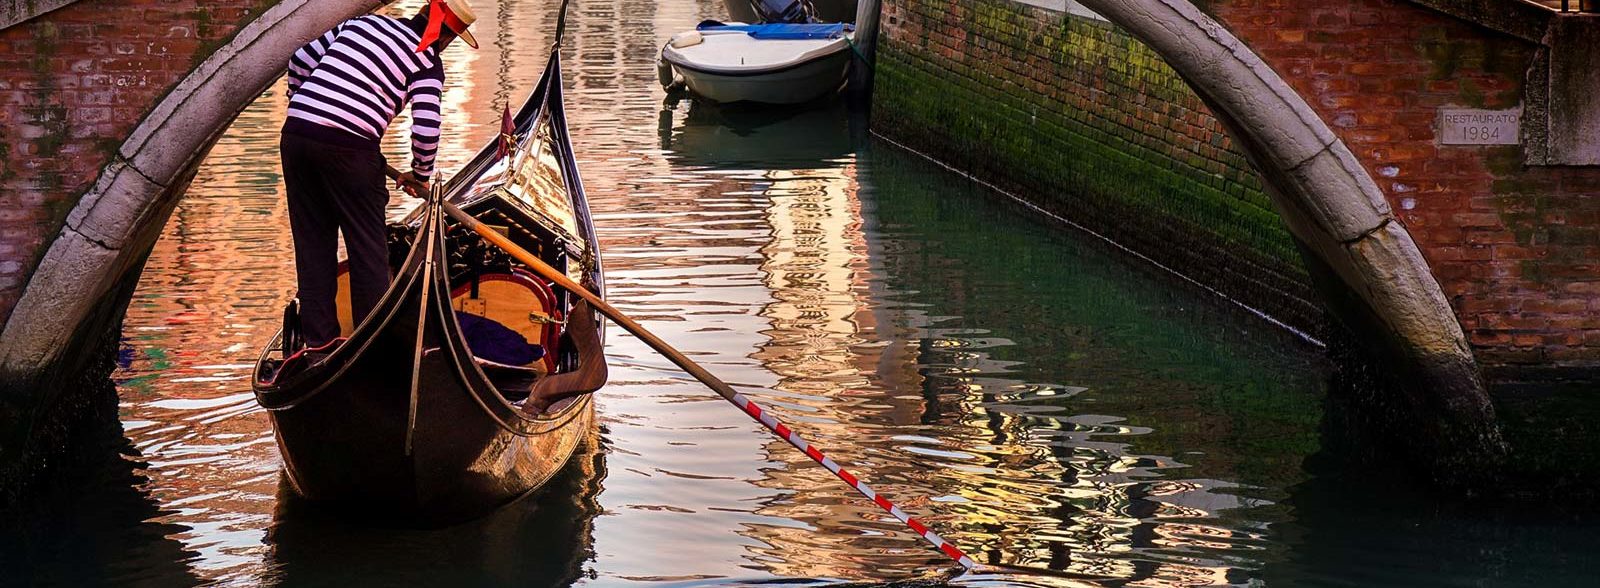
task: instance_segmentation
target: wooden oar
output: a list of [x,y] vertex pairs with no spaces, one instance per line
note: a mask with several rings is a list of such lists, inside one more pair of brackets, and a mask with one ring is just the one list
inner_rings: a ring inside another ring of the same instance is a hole
[[[403,174],[396,168],[391,165],[385,164],[385,171],[386,175],[398,183],[402,182],[402,178]],[[427,189],[426,185],[418,186],[418,188],[425,192]],[[401,187],[405,187],[402,184]]]

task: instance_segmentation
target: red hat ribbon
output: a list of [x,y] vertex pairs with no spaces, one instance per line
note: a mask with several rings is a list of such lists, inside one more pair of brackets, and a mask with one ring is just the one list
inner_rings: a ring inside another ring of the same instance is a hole
[[441,33],[441,26],[448,25],[455,33],[466,29],[466,25],[450,10],[443,0],[430,0],[427,26],[418,46],[416,52],[422,53],[439,38]]

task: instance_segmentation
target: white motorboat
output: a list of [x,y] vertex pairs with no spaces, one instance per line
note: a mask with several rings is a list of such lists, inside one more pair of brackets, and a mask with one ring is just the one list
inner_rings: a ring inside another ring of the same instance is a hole
[[773,104],[795,104],[807,102],[837,91],[844,85],[850,64],[852,26],[845,24],[764,24],[720,23],[708,21],[695,30],[676,35],[663,49],[661,56],[663,67],[662,84],[670,86],[681,81],[696,95],[717,102],[755,102]]

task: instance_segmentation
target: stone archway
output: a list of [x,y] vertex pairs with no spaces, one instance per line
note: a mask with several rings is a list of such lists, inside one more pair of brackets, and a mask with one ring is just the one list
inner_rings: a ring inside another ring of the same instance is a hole
[[74,336],[82,336],[99,307],[132,272],[136,275],[178,198],[209,149],[243,109],[280,77],[291,52],[339,22],[367,12],[385,3],[379,0],[286,0],[270,8],[202,62],[150,111],[122,144],[91,189],[79,199],[58,236],[50,244],[0,335],[0,376],[31,379],[74,349]]
[[115,418],[115,401],[106,390],[91,381],[97,373],[101,379],[132,289],[165,223],[210,148],[241,111],[280,77],[292,52],[338,23],[385,4],[385,0],[283,0],[265,11],[197,65],[139,122],[69,213],[64,226],[50,243],[0,333],[0,429],[0,501],[23,487],[37,469],[65,450],[86,423]]
[[1506,450],[1488,394],[1462,328],[1422,254],[1403,225],[1396,220],[1381,190],[1347,147],[1295,90],[1238,38],[1188,0],[1076,0],[1146,43],[1171,66],[1212,109],[1262,175],[1273,204],[1305,251],[1308,265],[1319,266],[1351,300],[1330,302],[1347,321],[1369,325],[1381,339],[1384,348],[1400,356],[1410,384],[1403,402],[1416,418],[1436,473],[1503,458]]

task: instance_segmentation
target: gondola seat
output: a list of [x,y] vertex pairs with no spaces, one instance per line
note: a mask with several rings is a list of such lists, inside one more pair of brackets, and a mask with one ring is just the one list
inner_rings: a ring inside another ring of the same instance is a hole
[[[508,400],[525,398],[533,382],[554,369],[554,354],[559,338],[560,315],[555,295],[550,286],[532,274],[524,271],[482,274],[453,289],[452,301],[462,333],[478,365]],[[336,300],[342,334],[348,336],[354,330],[349,301],[349,277],[345,266],[341,263]]]
[[533,276],[520,273],[489,273],[472,277],[452,290],[452,303],[469,347],[480,362],[486,361],[501,365],[533,368],[545,373],[553,371],[561,317],[555,294],[547,284]]

